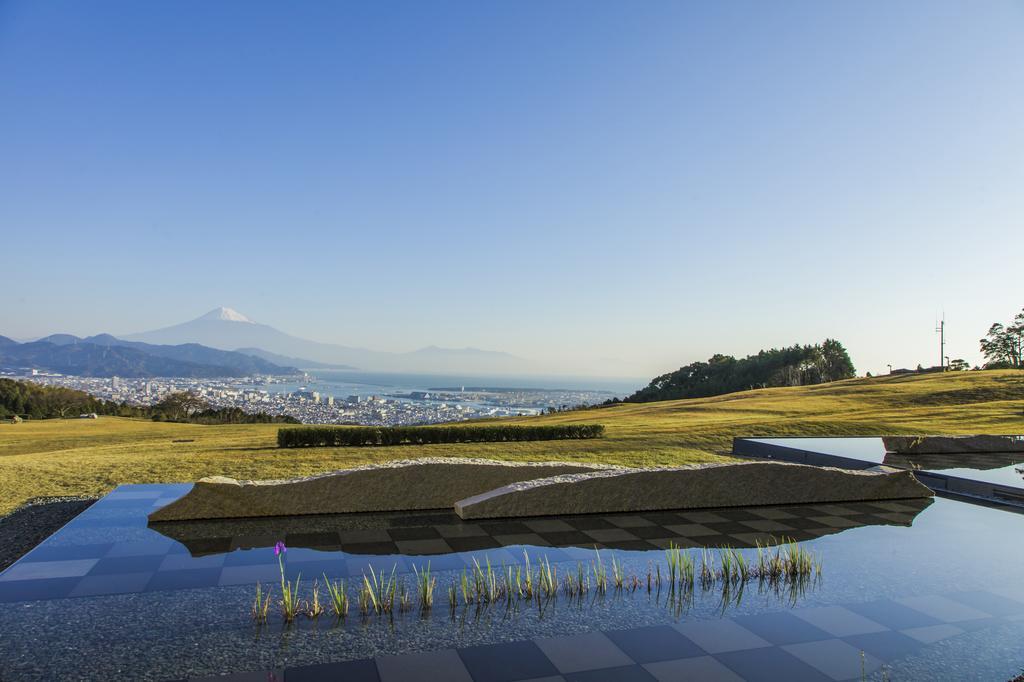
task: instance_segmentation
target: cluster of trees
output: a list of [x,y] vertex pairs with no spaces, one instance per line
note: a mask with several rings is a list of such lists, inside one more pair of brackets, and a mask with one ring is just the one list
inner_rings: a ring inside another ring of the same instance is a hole
[[[755,388],[810,385],[855,377],[855,368],[845,347],[838,340],[826,339],[823,343],[763,350],[757,354],[738,359],[732,356],[717,354],[705,362],[694,362],[673,372],[657,377],[646,387],[625,398],[624,402],[644,402],[714,396]],[[615,398],[608,403],[620,402]]]
[[1009,325],[994,323],[990,328],[986,336],[980,340],[980,349],[987,361],[985,369],[1019,369],[1024,368],[1024,310],[1021,310]]
[[211,424],[238,423],[300,423],[293,417],[270,415],[264,413],[250,414],[236,408],[214,408],[192,392],[174,393],[153,406],[143,407],[102,400],[78,390],[62,387],[45,386],[29,382],[0,379],[0,417],[7,418],[17,417],[32,419],[63,418],[90,413],[101,415],[150,418],[156,421],[166,421]]
[[278,431],[278,446],[284,448],[338,446],[372,446],[480,442],[526,441],[599,438],[604,434],[604,426],[599,424],[577,424],[530,426],[522,425],[488,424],[482,425],[448,426],[371,427],[357,426],[308,426],[292,428],[283,428]]

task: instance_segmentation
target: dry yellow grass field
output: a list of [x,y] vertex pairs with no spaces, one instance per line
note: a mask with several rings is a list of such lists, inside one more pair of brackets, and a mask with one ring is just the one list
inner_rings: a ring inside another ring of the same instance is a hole
[[115,418],[52,420],[0,425],[0,515],[8,512],[30,499],[41,496],[102,494],[120,483],[192,481],[202,476],[218,474],[251,479],[299,476],[377,461],[426,456],[457,456],[520,460],[583,460],[632,465],[679,464],[728,457],[733,436],[1013,433],[1024,433],[1024,371],[986,371],[857,379],[817,386],[754,390],[710,398],[627,405],[512,420],[533,423],[598,422],[606,425],[606,437],[595,440],[351,448],[278,449],[275,444],[277,425],[200,426]]

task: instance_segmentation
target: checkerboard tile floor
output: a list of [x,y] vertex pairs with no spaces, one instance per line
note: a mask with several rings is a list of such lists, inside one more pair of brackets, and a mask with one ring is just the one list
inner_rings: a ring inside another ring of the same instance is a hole
[[397,561],[399,571],[412,570],[409,561],[397,555],[425,557],[435,570],[461,569],[485,554],[497,562],[517,560],[522,545],[551,548],[544,552],[552,562],[575,559],[577,549],[660,550],[672,544],[684,547],[721,546],[749,547],[770,543],[783,536],[804,541],[864,524],[908,525],[929,501],[912,501],[675,511],[464,522],[453,513],[444,511],[413,513],[164,524],[150,529],[147,514],[186,493],[188,485],[131,485],[117,488],[0,575],[0,602],[60,598],[248,584],[277,577],[277,562],[269,548],[284,535],[289,576],[325,574],[332,579],[361,574],[369,565],[390,570]]
[[992,627],[1024,617],[1024,602],[991,592],[973,591],[893,601],[886,600],[839,606],[805,608],[756,615],[619,630],[568,635],[320,665],[215,678],[201,678],[203,682],[218,680],[279,680],[285,682],[310,682],[329,680],[392,682],[459,680],[470,682],[522,682],[588,680],[703,680],[729,682],[792,681],[853,682],[907,656],[977,627]]

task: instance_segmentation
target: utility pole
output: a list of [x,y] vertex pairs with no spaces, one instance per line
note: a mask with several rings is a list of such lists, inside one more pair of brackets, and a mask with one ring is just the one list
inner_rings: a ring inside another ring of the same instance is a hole
[[945,372],[945,356],[944,347],[945,343],[944,338],[944,330],[945,324],[944,315],[936,327],[935,332],[940,334],[940,369]]

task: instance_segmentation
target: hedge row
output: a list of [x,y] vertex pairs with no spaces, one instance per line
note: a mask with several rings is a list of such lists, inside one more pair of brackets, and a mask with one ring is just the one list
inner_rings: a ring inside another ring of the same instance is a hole
[[599,424],[577,424],[533,426],[496,424],[472,426],[349,427],[343,426],[310,426],[283,428],[278,431],[278,446],[283,448],[329,446],[370,446],[483,442],[528,441],[598,438],[604,434],[604,426]]

